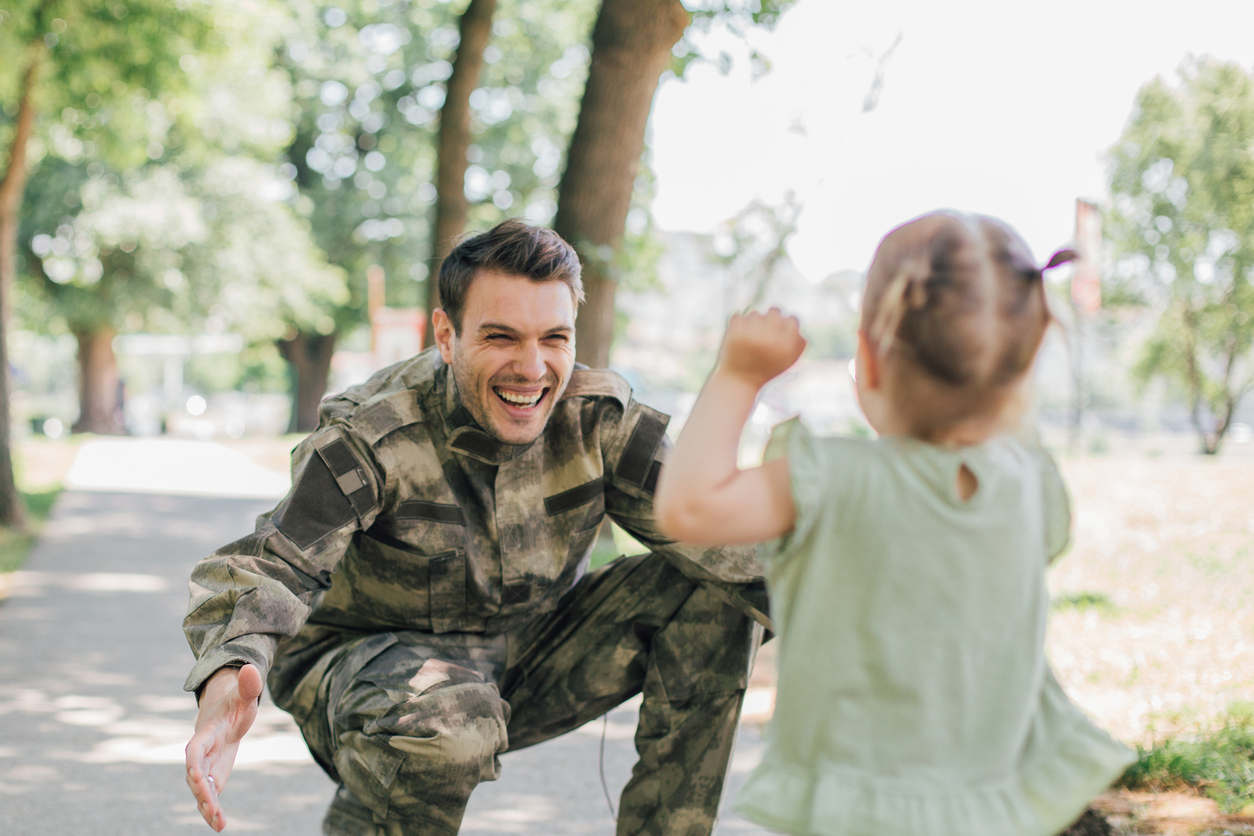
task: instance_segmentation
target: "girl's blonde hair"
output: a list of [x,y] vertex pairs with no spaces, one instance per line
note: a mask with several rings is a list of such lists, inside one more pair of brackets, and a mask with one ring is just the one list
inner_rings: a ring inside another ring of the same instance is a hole
[[860,324],[871,350],[890,365],[894,376],[894,406],[901,410],[917,436],[928,440],[967,420],[996,414],[1017,391],[1035,358],[1052,317],[1045,296],[1042,271],[1075,258],[1073,250],[1058,251],[1044,268],[1037,266],[1024,240],[1011,227],[993,218],[942,212],[926,215],[893,230],[882,240],[868,273]]

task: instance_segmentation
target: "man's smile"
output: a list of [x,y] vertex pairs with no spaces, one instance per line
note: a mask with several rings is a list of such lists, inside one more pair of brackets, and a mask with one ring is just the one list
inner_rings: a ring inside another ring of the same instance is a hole
[[550,389],[546,387],[532,392],[522,392],[493,386],[494,393],[509,406],[521,409],[527,409],[534,408],[543,398]]

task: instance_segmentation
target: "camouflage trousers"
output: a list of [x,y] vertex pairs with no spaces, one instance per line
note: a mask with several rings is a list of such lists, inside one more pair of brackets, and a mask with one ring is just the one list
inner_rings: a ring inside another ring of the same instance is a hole
[[635,743],[639,758],[619,803],[618,835],[697,836],[713,832],[750,666],[763,632],[758,625],[704,585],[688,579],[659,555],[641,555],[620,559],[585,576],[564,598],[556,612],[523,629],[497,636],[400,632],[372,636],[342,650],[324,666],[313,709],[300,724],[314,757],[341,786],[322,826],[328,836],[418,836],[457,834],[469,796],[478,783],[499,777],[501,751],[527,747],[570,731],[643,692]]

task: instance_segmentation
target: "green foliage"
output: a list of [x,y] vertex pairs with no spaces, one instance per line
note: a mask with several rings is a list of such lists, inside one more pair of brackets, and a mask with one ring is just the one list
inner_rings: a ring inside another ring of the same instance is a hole
[[50,512],[51,508],[61,489],[59,485],[32,492],[19,491],[19,497],[27,512],[27,531],[17,532],[5,527],[0,527],[0,575],[19,569],[23,563],[36,535]]
[[1055,611],[1076,611],[1082,613],[1092,610],[1104,615],[1114,615],[1118,609],[1113,600],[1104,592],[1086,591],[1063,593],[1055,597],[1051,602],[1051,608]]
[[[230,328],[250,340],[273,341],[294,324],[328,334],[335,326],[327,311],[348,300],[342,272],[329,266],[313,246],[305,225],[280,198],[292,189],[272,167],[245,157],[224,157],[189,172],[156,163],[117,174],[85,175],[82,166],[46,165],[30,179],[31,210],[24,219],[21,238],[31,270],[39,280],[34,289],[64,328],[75,331],[111,326],[118,330],[172,333]],[[72,213],[56,203],[59,196],[69,195],[78,208]],[[55,321],[29,324],[47,330]]]
[[211,4],[202,0],[120,0],[104,3],[81,0],[21,0],[0,11],[0,54],[25,59],[8,61],[0,76],[0,91],[7,119],[0,124],[0,141],[8,148],[23,71],[31,60],[39,62],[36,107],[53,118],[43,120],[42,129],[29,148],[31,164],[50,154],[75,162],[98,158],[126,168],[167,154],[165,142],[180,111],[178,103],[190,85],[181,65],[191,54],[220,49],[225,40],[217,35],[228,5]]
[[608,521],[608,525],[603,526],[594,547],[590,560],[589,569],[595,569],[607,564],[621,556],[646,553],[650,550],[642,544],[613,521]]
[[258,342],[247,346],[240,353],[195,355],[188,360],[184,368],[184,381],[186,385],[199,392],[219,392],[233,390],[255,393],[288,393],[290,383],[288,369],[274,342]]
[[1125,773],[1118,784],[1126,788],[1159,791],[1191,787],[1198,789],[1217,802],[1222,810],[1229,812],[1237,811],[1254,801],[1254,704],[1243,703],[1231,707],[1212,730],[1201,730],[1192,738],[1170,738],[1148,747],[1137,746],[1138,760]]
[[[272,65],[275,43],[286,17],[281,5],[239,2],[176,4],[115,3],[89,39],[77,38],[73,20],[48,58],[49,71],[40,88],[41,100],[82,94],[75,85],[110,75],[92,75],[90,59],[108,64],[117,77],[98,93],[88,92],[74,105],[43,112],[19,239],[32,282],[20,288],[29,324],[45,331],[61,329],[178,332],[231,328],[253,341],[274,341],[293,325],[327,334],[336,325],[327,313],[349,299],[342,271],[329,268],[292,205],[297,197],[288,172],[271,162],[291,140],[288,77]],[[150,55],[143,68],[127,75],[134,53]],[[115,154],[98,139],[103,131],[118,145]],[[160,11],[160,27],[144,22]],[[127,53],[114,62],[113,49]],[[135,113],[140,122],[122,124]]]
[[590,557],[589,570],[596,569],[609,563],[621,556],[613,537],[603,528],[595,543]]
[[810,357],[825,359],[845,359],[853,357],[856,347],[856,328],[852,322],[806,327],[804,334],[807,340],[807,352]]
[[[287,153],[301,195],[296,207],[311,220],[317,242],[354,280],[352,302],[337,315],[344,326],[358,319],[365,300],[364,274],[368,264],[380,264],[388,277],[388,304],[413,307],[424,302],[435,194],[436,127],[458,40],[458,5],[429,1],[381,3],[364,0],[330,7],[297,2],[278,62],[293,80],[295,135]],[[592,0],[573,2],[500,0],[479,86],[471,96],[472,136],[466,180],[470,229],[482,229],[508,216],[521,214],[537,224],[552,221],[563,150],[575,123],[589,56],[586,43],[596,5]]]
[[[734,61],[730,53],[724,51],[712,57],[703,52],[696,42],[715,25],[720,25],[747,42],[746,30],[752,27],[773,29],[783,14],[796,0],[697,0],[683,4],[692,14],[692,23],[682,39],[673,49],[672,71],[682,78],[687,67],[696,62],[708,62],[716,64],[723,73],[729,72]],[[770,71],[770,58],[749,44],[748,58],[755,77]]]
[[1238,401],[1254,384],[1251,349],[1254,344],[1254,288],[1249,277],[1254,266],[1254,106],[1254,80],[1238,65],[1203,60],[1187,62],[1181,69],[1181,83],[1175,88],[1158,78],[1141,88],[1133,116],[1111,155],[1113,208],[1107,224],[1117,250],[1117,261],[1104,295],[1113,303],[1153,306],[1161,311],[1157,329],[1146,344],[1134,373],[1143,382],[1157,376],[1166,379],[1189,403],[1206,452],[1216,451]]
[[[11,140],[23,65],[40,60],[39,121],[30,148],[30,177],[19,233],[19,263],[25,268],[14,310],[42,332],[100,328],[170,332],[233,329],[258,346],[293,328],[316,333],[342,332],[363,317],[366,266],[380,263],[389,277],[388,304],[415,305],[424,300],[434,198],[435,129],[458,39],[460,5],[437,0],[341,0],[336,6],[308,0],[43,0],[13,0],[0,13],[0,54],[18,57],[0,67],[0,142]],[[473,142],[465,185],[473,230],[518,213],[539,224],[552,222],[564,153],[575,124],[590,58],[588,46],[597,0],[500,0],[479,88],[471,96]],[[653,184],[646,160],[637,182],[623,247],[605,255],[624,284],[635,287],[650,281],[658,253],[648,209]],[[716,1],[694,8],[695,32],[713,21],[737,31],[772,25],[793,0]],[[273,384],[273,355],[194,376],[267,388]]]

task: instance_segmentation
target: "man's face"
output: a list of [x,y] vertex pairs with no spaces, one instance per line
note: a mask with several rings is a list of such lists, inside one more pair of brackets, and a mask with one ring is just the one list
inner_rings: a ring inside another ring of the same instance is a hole
[[521,276],[485,271],[475,276],[464,301],[460,336],[443,310],[434,312],[435,338],[442,357],[451,367],[463,403],[480,426],[500,442],[515,445],[530,443],[541,434],[557,401],[569,381],[575,362],[575,304],[569,287],[562,281],[533,282]]

